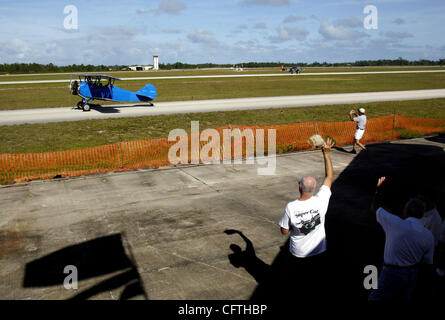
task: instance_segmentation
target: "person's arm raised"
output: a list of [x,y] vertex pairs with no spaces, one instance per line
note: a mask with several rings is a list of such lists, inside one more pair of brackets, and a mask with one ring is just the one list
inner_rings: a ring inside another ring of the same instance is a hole
[[382,192],[381,188],[380,188],[386,179],[386,177],[382,177],[378,179],[376,190],[373,200],[372,199],[371,209],[373,213],[377,213],[376,212],[381,205]]
[[333,180],[333,169],[332,162],[330,156],[330,152],[335,143],[330,137],[328,137],[325,144],[322,148],[323,155],[324,159],[325,169],[325,178],[323,182],[323,185],[325,185],[331,188]]
[[355,110],[351,110],[349,114],[350,118],[351,121],[355,121],[353,119],[355,118],[353,117],[358,115],[357,114]]

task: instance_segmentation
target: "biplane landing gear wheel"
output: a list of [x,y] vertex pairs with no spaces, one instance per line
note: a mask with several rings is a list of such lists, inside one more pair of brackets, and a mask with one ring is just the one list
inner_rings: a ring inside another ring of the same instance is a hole
[[90,107],[89,104],[83,104],[82,108],[84,112],[85,111],[90,111]]

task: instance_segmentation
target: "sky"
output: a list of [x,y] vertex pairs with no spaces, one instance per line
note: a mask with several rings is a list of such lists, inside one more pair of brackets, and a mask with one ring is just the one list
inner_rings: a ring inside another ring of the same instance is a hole
[[[410,60],[445,58],[445,0],[439,0],[231,0],[212,1],[208,0],[128,0],[124,1],[106,0],[24,0],[10,1],[0,0],[0,63],[26,62],[53,63],[57,65],[80,64],[128,65],[153,63],[153,54],[158,54],[160,63],[208,63],[237,64],[243,62],[345,62],[361,60],[394,59],[401,57]],[[377,19],[369,19],[370,11],[363,12],[367,5],[374,5]]]

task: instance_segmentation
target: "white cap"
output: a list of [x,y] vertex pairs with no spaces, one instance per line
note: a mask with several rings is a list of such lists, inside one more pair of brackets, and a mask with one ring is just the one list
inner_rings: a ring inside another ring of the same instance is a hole
[[360,108],[359,111],[360,113],[364,114],[365,113],[365,109],[364,108]]

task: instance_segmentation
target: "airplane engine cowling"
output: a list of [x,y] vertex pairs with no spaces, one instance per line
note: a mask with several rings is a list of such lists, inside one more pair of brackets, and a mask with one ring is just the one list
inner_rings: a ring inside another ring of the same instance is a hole
[[79,83],[76,81],[74,81],[71,89],[71,93],[74,95],[78,95],[79,91]]

